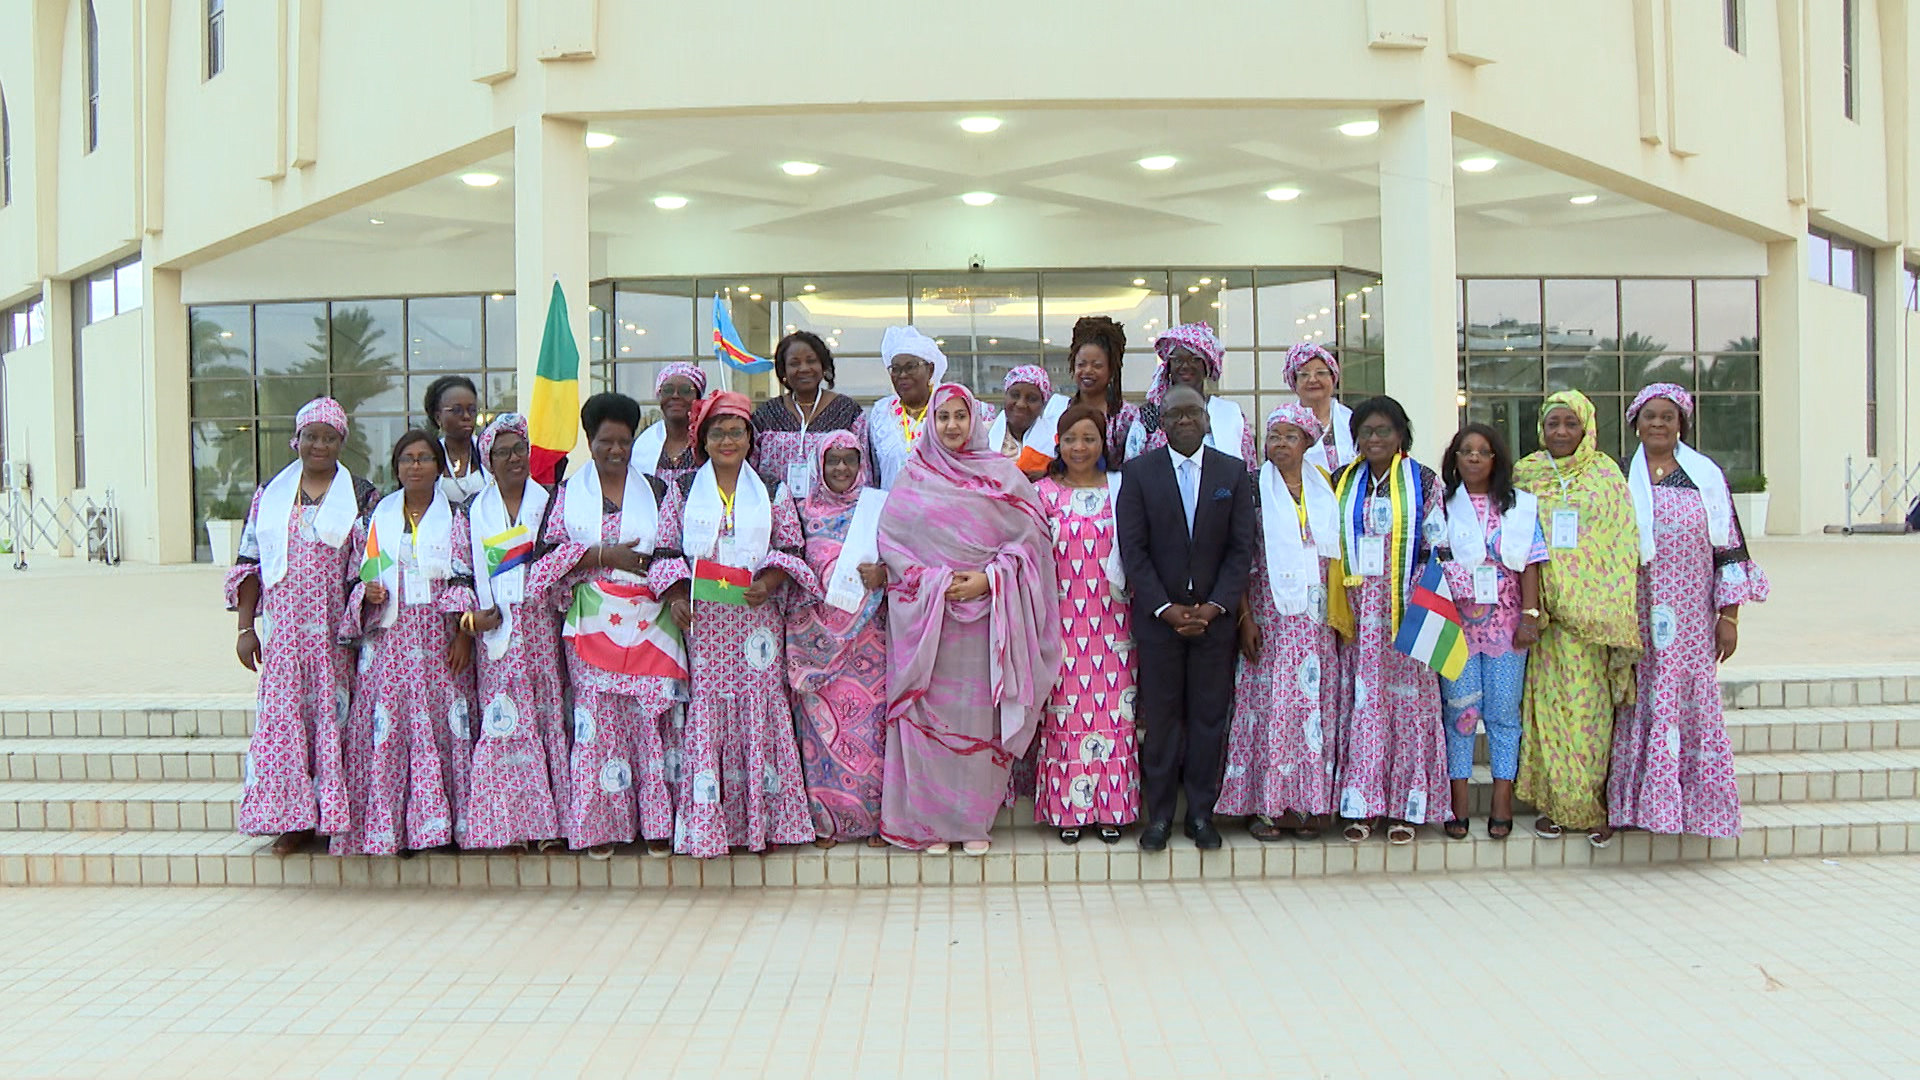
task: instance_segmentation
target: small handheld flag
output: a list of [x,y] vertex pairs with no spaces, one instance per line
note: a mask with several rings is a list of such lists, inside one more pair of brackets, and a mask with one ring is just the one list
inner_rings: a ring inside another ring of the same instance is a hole
[[1444,678],[1457,679],[1464,669],[1469,652],[1458,612],[1439,561],[1429,559],[1407,597],[1406,607],[1394,640],[1394,648],[1406,656],[1424,663]]
[[712,312],[714,356],[729,368],[749,374],[757,374],[771,371],[774,365],[771,359],[758,357],[746,351],[732,322],[728,305],[722,293],[715,293]]
[[379,542],[377,532],[377,524],[370,522],[368,536],[358,577],[363,583],[370,584],[378,580],[383,573],[394,565],[393,557],[384,552]]
[[527,564],[531,559],[533,548],[532,534],[526,525],[520,524],[493,536],[482,539],[488,567],[488,576],[493,577]]
[[695,559],[691,594],[693,599],[737,606],[746,605],[744,590],[752,585],[751,574],[746,570],[711,561]]

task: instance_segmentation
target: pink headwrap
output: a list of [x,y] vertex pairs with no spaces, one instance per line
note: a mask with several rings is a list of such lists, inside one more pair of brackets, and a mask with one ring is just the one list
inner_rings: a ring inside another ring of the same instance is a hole
[[523,415],[511,412],[499,414],[482,432],[477,441],[479,460],[491,470],[491,450],[499,435],[506,433],[515,433],[530,442],[528,419]]
[[704,463],[708,459],[703,443],[699,436],[702,425],[712,417],[734,415],[746,420],[751,429],[752,407],[750,400],[743,394],[728,390],[717,390],[694,403],[689,420],[690,429],[695,435],[694,451],[696,460]]
[[334,428],[344,439],[349,433],[348,423],[343,407],[334,399],[323,397],[312,400],[298,410],[294,422],[294,433],[290,441],[290,447],[297,451],[299,447],[298,437],[301,430],[313,423],[322,423]]
[[698,395],[705,395],[708,387],[708,379],[705,371],[696,364],[684,362],[676,362],[665,365],[656,376],[655,385],[656,400],[666,380],[675,377],[687,378],[694,386]]
[[1023,365],[1010,370],[1003,381],[1003,391],[1010,390],[1016,383],[1027,383],[1037,387],[1043,397],[1051,397],[1053,390],[1049,375],[1042,367],[1031,365]]
[[1673,383],[1656,383],[1647,386],[1640,391],[1626,411],[1625,418],[1629,425],[1634,423],[1638,414],[1647,402],[1657,398],[1666,398],[1674,402],[1685,417],[1691,419],[1694,412],[1694,404],[1690,394],[1683,388]]
[[1150,381],[1146,396],[1149,402],[1157,406],[1162,403],[1168,388],[1168,359],[1174,347],[1185,347],[1203,360],[1208,380],[1219,380],[1223,372],[1224,346],[1206,323],[1187,323],[1171,327],[1159,334],[1154,343],[1154,350],[1160,361]]
[[1306,434],[1310,442],[1317,443],[1324,433],[1322,425],[1313,412],[1304,406],[1294,403],[1286,403],[1278,406],[1268,414],[1265,424],[1266,430],[1271,430],[1276,424],[1283,423],[1297,427]]
[[1341,375],[1340,364],[1331,352],[1316,343],[1302,342],[1291,347],[1286,354],[1283,364],[1283,379],[1290,388],[1296,387],[1298,371],[1309,361],[1317,359],[1326,364],[1337,388]]
[[[869,485],[869,471],[866,453],[861,439],[848,430],[840,429],[830,433],[816,445],[813,464],[812,489],[805,503],[805,514],[810,519],[816,515],[823,516],[841,512],[857,503],[862,490]],[[856,477],[845,493],[835,493],[826,483],[826,456],[829,451],[851,449],[859,453],[860,465]]]

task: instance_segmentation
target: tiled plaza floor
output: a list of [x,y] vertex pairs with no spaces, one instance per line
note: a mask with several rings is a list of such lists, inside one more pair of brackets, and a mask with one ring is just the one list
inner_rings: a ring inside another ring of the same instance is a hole
[[0,904],[0,1077],[513,1077],[546,1076],[1098,1077],[1920,1076],[1919,857],[1697,864],[1592,872],[958,890],[344,893],[291,890],[5,890]]

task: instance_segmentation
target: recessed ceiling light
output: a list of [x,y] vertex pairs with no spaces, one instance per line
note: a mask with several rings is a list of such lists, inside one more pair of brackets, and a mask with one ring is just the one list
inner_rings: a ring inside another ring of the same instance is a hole
[[788,161],[779,166],[786,174],[797,177],[811,176],[819,172],[821,167],[819,164],[805,161]]
[[1051,340],[1050,337],[1043,337],[1042,341],[1043,345],[1050,344]]
[[980,207],[988,205],[995,201],[996,195],[989,192],[969,192],[959,196],[966,205]]
[[803,291],[810,292],[816,291],[817,286],[813,284],[807,284],[803,286]]
[[235,334],[231,331],[222,331],[219,336],[224,339],[231,339]]
[[369,224],[376,226],[380,226],[385,224],[385,220],[377,217],[369,218]]
[[1377,133],[1380,123],[1374,119],[1352,121],[1339,125],[1337,130],[1342,134],[1349,137],[1366,137]]
[[479,188],[487,188],[497,185],[501,178],[495,174],[483,172],[464,173],[461,177],[462,182],[469,186]]
[[675,210],[685,207],[688,203],[688,198],[674,195],[662,195],[654,198],[653,203],[657,208],[665,210]]
[[1291,186],[1281,186],[1269,189],[1265,193],[1266,197],[1274,201],[1291,201],[1298,198],[1301,193],[1301,189]]
[[1319,309],[1318,314],[1322,315],[1326,315],[1330,314],[1330,309],[1325,307]]
[[1188,286],[1187,290],[1190,294],[1193,293],[1197,293],[1199,290],[1199,285]]
[[843,331],[839,328],[835,328],[830,331],[831,335],[836,336],[840,335]]
[[1598,196],[1595,194],[1582,194],[1570,197],[1569,202],[1574,205],[1588,205],[1597,201]]
[[634,334],[644,336],[648,331],[644,328],[637,328],[634,330]]
[[585,136],[585,145],[590,149],[603,149],[612,145],[617,141],[617,137],[611,134],[603,132],[589,131]]
[[796,328],[795,324],[785,324],[785,331],[789,333],[795,332]]
[[1212,284],[1212,279],[1209,277],[1203,277],[1199,280],[1199,284],[1204,285],[1208,285]]
[[1149,171],[1163,171],[1171,168],[1176,164],[1178,159],[1170,155],[1156,155],[1140,159],[1136,162],[1140,167]]
[[974,116],[965,118],[959,121],[959,126],[966,132],[976,134],[985,134],[995,132],[1002,126],[1002,122],[999,118],[988,116]]
[[1498,164],[1497,160],[1490,157],[1474,157],[1464,159],[1459,162],[1459,169],[1471,173],[1483,173],[1493,170]]
[[1144,286],[1147,281],[1143,278],[1136,278],[1131,282],[1135,286]]
[[736,291],[743,293],[750,292],[750,286],[742,284],[744,285],[736,286]]
[[989,338],[989,345],[998,345],[998,339],[996,338]]
[[748,296],[751,301],[760,301],[762,298],[762,294],[757,293],[753,293]]
[[505,299],[504,293],[493,293],[490,298],[494,301],[501,301]]

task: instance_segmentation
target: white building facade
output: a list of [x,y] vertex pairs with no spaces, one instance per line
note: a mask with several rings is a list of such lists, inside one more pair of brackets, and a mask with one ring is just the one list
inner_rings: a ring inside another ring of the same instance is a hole
[[1286,397],[1279,358],[1303,338],[1338,350],[1348,397],[1391,392],[1414,417],[1417,455],[1431,462],[1463,417],[1495,423],[1525,452],[1544,395],[1571,386],[1596,400],[1605,450],[1631,453],[1620,411],[1646,381],[1681,381],[1700,401],[1694,441],[1738,478],[1765,474],[1772,532],[1799,533],[1904,510],[1898,497],[1849,508],[1848,471],[1898,474],[1920,458],[1920,404],[1913,401],[1920,197],[1914,185],[1920,10],[1908,0],[1339,0],[1229,0],[1192,13],[1141,0],[1076,5],[977,0],[962,15],[859,0],[823,5],[672,5],[636,0],[20,0],[0,7],[0,444],[9,476],[32,500],[114,496],[125,558],[178,563],[209,554],[204,522],[242,514],[252,490],[286,462],[292,411],[319,393],[340,398],[356,421],[348,463],[386,485],[387,447],[420,418],[425,384],[447,372],[472,377],[487,413],[513,407],[530,380],[551,281],[564,285],[583,359],[582,383],[651,397],[652,373],[670,359],[711,359],[709,304],[723,291],[749,348],[764,354],[788,328],[819,332],[837,352],[840,388],[863,398],[885,392],[877,345],[884,326],[909,320],[944,342],[956,377],[994,398],[1007,368],[1038,361],[1061,373],[1073,320],[1106,313],[1126,325],[1128,393],[1144,390],[1158,329],[1196,319],[1216,325],[1230,353],[1220,389],[1258,417]]

